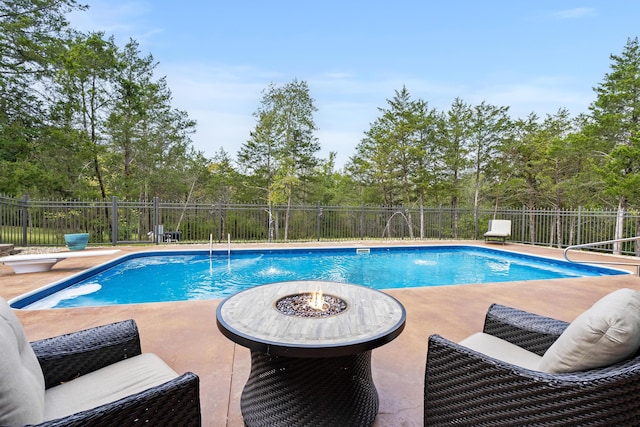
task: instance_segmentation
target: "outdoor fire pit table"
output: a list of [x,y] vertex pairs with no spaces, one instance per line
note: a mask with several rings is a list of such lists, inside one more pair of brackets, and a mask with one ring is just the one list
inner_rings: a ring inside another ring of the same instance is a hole
[[371,426],[377,414],[379,402],[371,371],[371,350],[390,342],[402,332],[406,317],[405,309],[396,299],[385,293],[358,285],[321,281],[290,281],[258,286],[238,293],[222,301],[217,310],[217,325],[221,332],[231,340],[251,350],[251,371],[241,397],[241,409],[246,426]]

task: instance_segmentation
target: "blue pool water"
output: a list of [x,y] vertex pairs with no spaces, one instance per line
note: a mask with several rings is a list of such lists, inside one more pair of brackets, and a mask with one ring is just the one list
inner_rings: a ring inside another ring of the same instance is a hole
[[30,309],[95,306],[136,303],[224,298],[252,286],[288,280],[324,280],[358,284],[377,289],[384,289],[547,279],[625,274],[624,271],[521,254],[513,252],[472,246],[418,246],[412,247],[301,249],[223,251],[194,251],[145,252],[128,255],[12,301],[12,307]]

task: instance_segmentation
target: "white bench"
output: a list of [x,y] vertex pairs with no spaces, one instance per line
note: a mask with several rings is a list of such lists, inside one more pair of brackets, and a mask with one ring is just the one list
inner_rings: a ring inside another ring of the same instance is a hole
[[57,263],[68,258],[112,255],[119,252],[119,248],[112,250],[105,250],[69,252],[59,252],[43,254],[17,255],[12,255],[0,258],[0,262],[13,268],[14,272],[17,274],[48,271]]

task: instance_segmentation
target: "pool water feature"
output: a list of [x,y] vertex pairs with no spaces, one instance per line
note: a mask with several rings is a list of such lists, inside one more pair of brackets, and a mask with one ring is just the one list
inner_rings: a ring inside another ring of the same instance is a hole
[[377,289],[385,289],[499,282],[629,274],[625,271],[584,264],[574,264],[564,261],[483,247],[460,245],[431,245],[429,246],[393,247],[349,248],[280,249],[219,251],[158,251],[129,254],[66,279],[17,298],[10,302],[13,308],[30,309],[59,308],[187,300],[220,299],[256,285],[293,280],[317,280],[358,284]]

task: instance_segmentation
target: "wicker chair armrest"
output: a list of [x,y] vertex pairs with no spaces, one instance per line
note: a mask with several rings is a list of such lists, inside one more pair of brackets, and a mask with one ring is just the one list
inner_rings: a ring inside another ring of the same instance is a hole
[[483,331],[484,332],[502,339],[541,356],[545,353],[548,348],[553,344],[570,323],[559,320],[543,316],[517,309],[497,304],[492,304],[489,308],[485,320]]
[[199,379],[197,375],[188,372],[171,381],[108,404],[104,405],[63,418],[38,424],[39,427],[84,426],[169,425],[178,425],[188,427],[197,427],[201,425],[201,413],[199,393]]
[[134,320],[127,320],[32,342],[31,344],[38,359],[44,375],[46,389],[61,383],[96,370],[127,358],[141,354],[140,338],[136,324]]
[[429,343],[425,376],[425,425],[493,425],[497,426],[528,425],[563,426],[568,425],[630,425],[640,419],[640,401],[637,397],[637,390],[640,385],[640,358],[638,357],[605,368],[565,374],[551,374],[530,370],[503,362],[472,350],[433,334],[429,339]]

